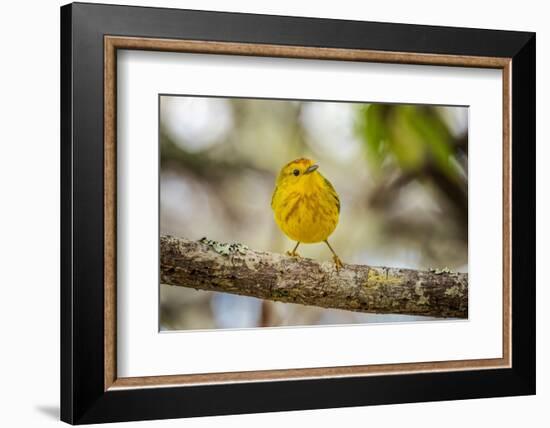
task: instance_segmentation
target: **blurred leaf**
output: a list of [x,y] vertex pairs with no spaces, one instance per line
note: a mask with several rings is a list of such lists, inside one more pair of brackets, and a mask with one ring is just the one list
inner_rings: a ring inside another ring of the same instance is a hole
[[453,156],[453,148],[451,145],[452,138],[449,129],[440,116],[431,108],[416,108],[414,112],[408,112],[408,118],[409,122],[419,138],[423,139],[427,153],[441,171],[450,177],[454,177],[456,173],[450,161],[451,156]]
[[443,118],[439,115],[433,107],[410,105],[371,104],[363,106],[359,109],[357,120],[357,131],[365,145],[368,159],[372,166],[379,170],[382,165],[391,165],[392,160],[405,172],[412,172],[419,171],[427,165],[433,163],[444,174],[450,178],[457,178],[457,173],[450,158],[454,155],[453,139],[449,129]]
[[357,124],[357,130],[361,138],[366,144],[368,158],[374,168],[379,168],[387,154],[384,147],[384,143],[387,139],[387,132],[385,122],[385,117],[388,110],[388,106],[381,104],[367,104],[360,107],[359,112],[359,116]]
[[392,113],[388,120],[391,125],[389,133],[391,137],[389,141],[389,146],[393,153],[400,167],[406,171],[418,171],[423,167],[425,160],[425,144],[422,138],[416,132],[410,120],[411,116],[415,114],[415,106],[396,106],[392,108]]

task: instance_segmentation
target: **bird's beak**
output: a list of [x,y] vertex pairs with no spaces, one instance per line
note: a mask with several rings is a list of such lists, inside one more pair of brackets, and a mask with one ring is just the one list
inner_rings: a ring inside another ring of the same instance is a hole
[[309,174],[313,172],[319,168],[319,165],[315,164],[307,168],[304,174]]

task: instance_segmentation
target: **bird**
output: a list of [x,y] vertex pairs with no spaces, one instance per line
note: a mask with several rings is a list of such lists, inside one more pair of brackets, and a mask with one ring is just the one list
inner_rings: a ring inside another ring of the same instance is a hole
[[296,251],[301,243],[309,244],[325,242],[332,254],[337,271],[344,266],[342,262],[328,241],[329,236],[333,233],[339,221],[340,207],[340,202],[338,194],[332,184],[319,171],[319,165],[309,158],[298,158],[288,163],[282,167],[276,181],[271,203],[275,221],[284,234],[297,243],[291,251],[287,251],[287,255],[294,257],[301,257]]

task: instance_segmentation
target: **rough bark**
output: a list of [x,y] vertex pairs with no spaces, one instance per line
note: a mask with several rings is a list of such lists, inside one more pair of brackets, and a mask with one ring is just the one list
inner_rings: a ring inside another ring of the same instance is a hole
[[160,241],[161,262],[160,266],[161,282],[170,285],[237,294],[276,301],[372,313],[401,314],[464,318],[468,316],[468,274],[451,272],[447,269],[425,271],[346,264],[338,272],[332,262],[321,262],[304,258],[299,259],[279,254],[251,250],[240,244],[223,244],[208,240],[193,241],[164,235]]

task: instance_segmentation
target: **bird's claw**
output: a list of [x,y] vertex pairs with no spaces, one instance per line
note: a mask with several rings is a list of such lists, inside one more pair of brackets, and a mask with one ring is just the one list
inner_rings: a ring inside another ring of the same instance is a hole
[[344,267],[343,263],[337,255],[334,255],[333,257],[333,261],[335,265],[336,270],[338,271],[342,268]]
[[301,258],[301,256],[295,251],[290,251],[290,250],[286,252],[287,255],[291,257],[297,258]]

